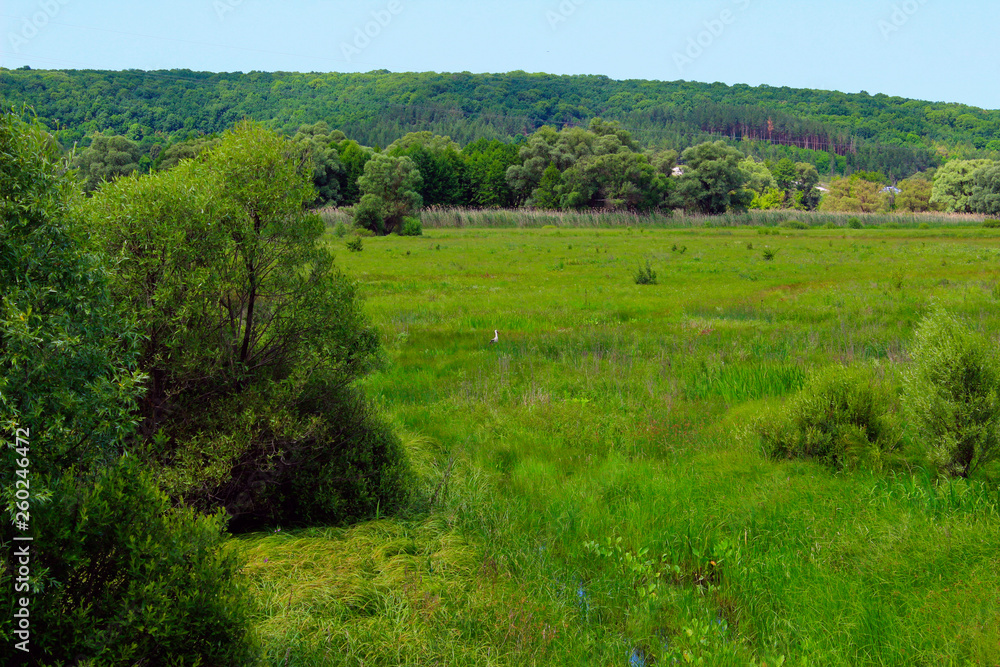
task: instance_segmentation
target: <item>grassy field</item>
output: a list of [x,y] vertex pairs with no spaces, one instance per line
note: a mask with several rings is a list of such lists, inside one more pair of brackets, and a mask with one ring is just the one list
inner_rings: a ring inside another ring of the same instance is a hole
[[[971,481],[940,481],[924,469],[915,442],[877,465],[839,471],[809,460],[768,460],[748,427],[795,391],[812,371],[833,364],[868,364],[893,383],[906,363],[913,329],[932,303],[941,304],[1000,343],[1000,230],[914,223],[900,229],[683,227],[548,228],[527,224],[516,230],[436,224],[420,238],[365,238],[363,252],[350,252],[330,233],[339,266],[358,280],[391,359],[386,369],[366,380],[366,387],[403,436],[417,478],[418,496],[409,512],[345,528],[291,530],[237,537],[259,605],[256,624],[270,665],[1000,665],[1000,475],[994,467]],[[637,285],[632,276],[649,262],[658,284]]]

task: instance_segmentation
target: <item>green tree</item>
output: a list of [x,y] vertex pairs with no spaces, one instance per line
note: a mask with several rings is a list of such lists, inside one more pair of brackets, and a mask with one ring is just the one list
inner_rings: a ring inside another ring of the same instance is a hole
[[797,178],[796,167],[794,161],[786,157],[778,161],[771,170],[778,188],[786,192],[793,190]]
[[364,166],[364,174],[359,180],[362,198],[355,213],[356,222],[379,234],[389,234],[402,228],[404,218],[415,216],[423,204],[419,191],[422,181],[421,175],[414,162],[408,157],[395,157],[384,154],[378,154]]
[[[113,303],[108,286],[113,274],[86,241],[89,231],[73,215],[74,183],[65,176],[55,142],[39,128],[7,112],[0,117],[0,303],[0,480],[6,517],[0,529],[0,543],[12,544],[15,511],[29,511],[32,532],[31,571],[31,656],[39,664],[164,664],[165,657],[181,663],[245,664],[252,659],[248,637],[247,600],[236,576],[240,564],[235,554],[224,547],[223,516],[201,517],[189,510],[172,510],[147,471],[136,465],[134,457],[122,457],[134,427],[134,407],[143,377],[134,366],[139,337]],[[0,602],[0,634],[13,652],[14,594]],[[27,510],[18,507],[14,491],[16,482],[30,481],[31,498]],[[0,588],[13,591],[12,560],[0,561]],[[16,469],[30,469],[28,480],[15,474]]]
[[777,188],[769,188],[763,193],[759,194],[755,194],[750,206],[751,209],[760,210],[773,210],[782,208],[785,200],[785,193]]
[[973,187],[969,197],[969,206],[974,212],[994,216],[1000,216],[1000,163],[993,163],[992,165],[984,166],[975,172]]
[[375,153],[371,148],[362,146],[357,142],[346,138],[336,143],[343,170],[340,174],[341,188],[341,204],[347,206],[357,204],[361,198],[361,191],[358,182],[363,175],[366,164],[374,157]]
[[890,207],[890,200],[881,183],[873,182],[860,177],[856,174],[848,178],[835,179],[831,182],[830,191],[822,198],[821,207],[822,211],[839,212],[887,212]]
[[184,140],[170,144],[158,154],[154,164],[155,170],[166,170],[177,166],[182,160],[195,158],[218,143],[218,136],[202,136],[192,139]]
[[740,166],[747,175],[747,182],[746,187],[758,195],[762,195],[772,189],[778,189],[778,184],[772,173],[763,162],[759,161],[751,156],[749,156],[740,162]]
[[464,191],[464,163],[461,157],[459,146],[448,137],[439,136],[427,131],[410,133],[391,144],[386,150],[387,154],[396,157],[406,156],[413,160],[422,178],[422,184],[418,190],[424,206],[456,206],[463,203]]
[[969,213],[973,211],[970,200],[975,184],[976,172],[980,169],[995,163],[988,160],[951,160],[935,173],[931,203],[942,205],[945,211]]
[[139,144],[123,136],[110,136],[98,135],[93,138],[91,145],[80,153],[73,166],[79,169],[81,175],[84,179],[84,186],[87,191],[93,191],[102,183],[140,170],[139,164],[143,154]]
[[302,125],[292,139],[302,152],[303,156],[310,164],[313,184],[317,195],[311,205],[320,207],[339,204],[341,200],[341,185],[344,174],[344,168],[339,158],[339,153],[335,144],[335,136],[325,122],[321,121],[311,125]]
[[506,175],[509,168],[519,163],[517,146],[496,140],[481,139],[466,145],[462,153],[465,161],[466,187],[466,202],[472,206],[488,208],[508,208],[516,205],[515,195],[507,180]]
[[709,215],[725,213],[727,209],[746,210],[752,201],[753,193],[745,188],[748,181],[748,174],[739,166],[744,158],[743,154],[721,141],[712,143],[707,142],[685,150],[681,155],[684,171],[680,179],[679,190],[690,208]]
[[529,204],[540,209],[557,209],[561,208],[563,180],[562,174],[554,164],[550,164],[543,174],[540,182]]
[[895,198],[896,209],[914,212],[924,212],[940,210],[941,205],[931,203],[933,188],[932,180],[921,173],[900,181],[897,186],[901,191]]
[[795,164],[796,176],[795,184],[796,191],[794,196],[796,207],[807,210],[814,210],[819,204],[821,193],[817,187],[819,180],[819,175],[815,166],[807,163],[800,162]]
[[567,208],[580,208],[584,207],[618,209],[624,208],[632,211],[647,212],[662,204],[667,187],[667,177],[656,170],[646,155],[625,150],[584,157],[562,175],[565,184],[562,205]]
[[296,144],[251,123],[241,123],[202,159],[151,176],[122,179],[103,189],[84,206],[89,222],[117,261],[115,296],[135,312],[146,334],[140,363],[150,378],[148,399],[141,405],[143,456],[159,467],[161,484],[174,496],[202,509],[224,506],[237,526],[266,522],[337,521],[364,514],[380,503],[386,509],[403,497],[405,472],[397,440],[352,388],[352,382],[379,363],[378,337],[363,318],[352,284],[334,268],[329,252],[320,243],[324,223],[306,210],[315,197],[310,169]]
[[549,126],[544,126],[533,134],[519,152],[521,164],[511,166],[507,173],[508,181],[521,202],[535,199],[535,189],[539,187],[543,174],[549,165],[554,165],[561,173],[574,166],[583,158],[621,153],[632,153],[638,151],[638,145],[629,132],[623,129],[616,123],[607,123],[598,117],[591,121],[589,128],[571,127],[558,131]]

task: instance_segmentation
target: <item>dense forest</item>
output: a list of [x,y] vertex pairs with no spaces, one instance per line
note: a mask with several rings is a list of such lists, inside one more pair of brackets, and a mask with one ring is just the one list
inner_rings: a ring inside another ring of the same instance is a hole
[[414,130],[449,136],[462,146],[481,139],[517,142],[547,124],[558,129],[587,125],[595,116],[622,124],[644,148],[681,151],[699,143],[721,139],[738,146],[743,153],[774,162],[783,158],[814,165],[822,176],[848,175],[858,171],[879,171],[894,181],[942,164],[950,159],[1000,159],[1000,113],[959,104],[933,103],[887,96],[759,86],[629,80],[620,82],[603,76],[560,76],[515,72],[503,74],[439,73],[289,73],[285,72],[211,73],[188,71],[55,71],[0,69],[0,97],[9,106],[30,105],[65,147],[88,145],[96,133],[127,136],[152,153],[179,139],[222,132],[242,119],[252,119],[290,135],[302,125],[322,121],[364,146],[385,147]]

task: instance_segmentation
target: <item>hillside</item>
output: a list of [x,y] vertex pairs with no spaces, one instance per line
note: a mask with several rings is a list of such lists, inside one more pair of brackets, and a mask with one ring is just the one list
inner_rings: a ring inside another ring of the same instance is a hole
[[504,74],[436,73],[289,73],[285,72],[213,73],[188,71],[0,70],[0,96],[7,105],[29,105],[54,128],[65,147],[98,132],[126,135],[153,145],[191,134],[220,132],[244,117],[258,120],[288,132],[303,124],[323,120],[365,145],[385,146],[411,130],[427,130],[450,136],[464,144],[482,137],[511,141],[544,125],[583,125],[595,116],[619,121],[645,145],[679,149],[719,136],[740,142],[742,150],[770,160],[785,157],[814,164],[824,173],[879,169],[892,177],[903,177],[953,157],[1000,157],[1000,113],[957,104],[933,103],[887,96],[759,86],[630,80],[618,81],[602,76],[560,76],[514,72]]

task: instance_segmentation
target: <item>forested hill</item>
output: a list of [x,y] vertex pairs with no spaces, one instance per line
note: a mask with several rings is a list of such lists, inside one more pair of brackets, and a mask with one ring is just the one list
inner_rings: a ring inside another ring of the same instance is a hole
[[899,178],[954,157],[1000,157],[1000,113],[957,104],[924,102],[888,96],[757,86],[629,80],[620,82],[601,76],[561,76],[515,72],[503,74],[372,73],[205,73],[186,70],[154,71],[65,71],[0,69],[0,94],[7,105],[29,104],[52,127],[59,126],[58,138],[63,145],[85,144],[94,133],[123,134],[148,146],[195,134],[220,132],[242,118],[252,118],[289,133],[301,125],[322,120],[363,144],[383,147],[410,131],[431,130],[464,144],[482,137],[511,141],[544,125],[584,125],[595,116],[618,121],[644,145],[680,149],[711,138],[728,137],[745,151],[771,160],[786,157],[815,164],[824,173],[874,169]]

